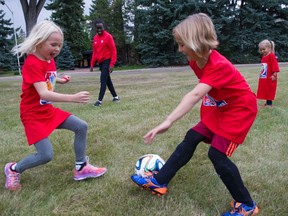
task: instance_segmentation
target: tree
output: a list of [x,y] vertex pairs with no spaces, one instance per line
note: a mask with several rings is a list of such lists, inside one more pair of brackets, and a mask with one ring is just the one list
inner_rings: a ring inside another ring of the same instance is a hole
[[108,0],[92,0],[91,7],[90,5],[89,19],[91,27],[91,35],[90,33],[91,41],[96,33],[95,25],[95,21],[98,19],[101,19],[105,24],[105,26],[106,30],[110,31],[110,29],[109,29],[111,25],[110,18],[110,16],[112,13],[110,6],[110,4]]
[[112,2],[111,9],[111,13],[112,11],[111,18],[112,22],[111,23],[110,32],[113,36],[117,47],[117,60],[118,64],[125,64],[127,63],[126,52],[126,45],[125,40],[124,25],[123,12],[124,4],[124,0],[115,0]]
[[46,1],[44,0],[20,0],[24,16],[26,27],[26,35],[29,35],[30,32],[33,27],[37,22],[38,17]]
[[52,2],[44,7],[48,10],[52,11],[51,19],[60,26],[63,30],[64,34],[64,38],[70,48],[72,53],[75,60],[76,65],[79,65],[83,57],[82,53],[84,50],[84,43],[85,45],[84,38],[85,40],[84,33],[85,19],[83,14],[84,12],[84,4],[83,0],[51,0]]
[[3,10],[0,10],[0,70],[4,71],[16,69],[16,61],[13,59],[15,59],[10,51],[12,49],[13,45],[13,36],[14,30],[12,26],[11,20],[5,20],[4,18],[5,14]]
[[[181,12],[182,11],[178,12],[176,7],[187,8],[179,4],[174,3],[180,1],[158,0],[136,0],[135,25],[135,37],[136,47],[139,53],[141,63],[152,66],[167,66],[175,63],[181,61],[182,57],[177,52],[172,34],[172,30],[176,23],[177,23],[177,19]],[[191,9],[194,7],[186,7]],[[184,5],[188,3],[183,2]]]
[[225,6],[229,9],[223,12],[222,13],[222,20],[218,23],[219,37],[220,43],[219,50],[234,63],[254,63],[260,61],[260,56],[258,50],[258,43],[265,39],[273,40],[276,45],[276,50],[280,55],[279,61],[284,61],[286,60],[288,44],[287,38],[288,30],[288,25],[287,20],[288,12],[287,8],[288,2],[283,0],[263,1],[260,2],[256,0],[242,0],[240,1],[227,1]]
[[124,20],[123,16],[124,6],[124,0],[92,0],[89,17],[88,18],[90,22],[91,26],[91,41],[96,33],[95,24],[94,24],[97,19],[101,19],[105,25],[105,29],[113,36],[117,49],[117,64],[127,64],[126,45],[124,27]]
[[266,39],[273,40],[276,45],[276,51],[279,55],[279,61],[287,61],[288,39],[287,41],[288,29],[288,0],[267,0],[263,1],[253,0],[223,0],[219,1],[211,0],[176,0],[172,1],[168,0],[135,0],[135,20],[134,24],[135,28],[134,35],[136,47],[140,56],[140,60],[143,64],[154,66],[177,64],[187,62],[187,60],[177,53],[177,49],[171,33],[174,26],[191,14],[202,12],[208,14],[212,19],[215,26],[220,44],[217,49],[225,56],[234,63],[253,63],[261,61],[258,51],[258,44],[261,40]]
[[74,61],[73,56],[71,52],[69,47],[66,42],[64,42],[63,47],[61,51],[57,57],[56,58],[56,64],[58,69],[67,70],[75,69],[74,68]]

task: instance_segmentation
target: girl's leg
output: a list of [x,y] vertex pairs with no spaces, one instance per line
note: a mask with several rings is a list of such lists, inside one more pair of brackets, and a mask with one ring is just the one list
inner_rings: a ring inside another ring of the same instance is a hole
[[47,163],[52,159],[53,155],[53,151],[52,146],[48,138],[46,138],[34,144],[35,147],[37,151],[37,153],[28,156],[23,159],[17,163],[13,162],[7,163],[4,170],[6,176],[6,180],[5,187],[11,191],[20,190],[21,190],[22,185],[21,187],[20,181],[21,173],[28,169]]
[[207,138],[199,133],[192,129],[190,129],[186,134],[185,138],[184,139],[177,147],[170,157],[161,169],[158,174],[155,175],[155,178],[159,184],[168,184],[172,179],[180,168],[184,166],[192,157],[196,148],[199,143]]
[[23,159],[16,164],[15,168],[14,168],[16,172],[21,173],[28,169],[44,164],[45,164],[52,160],[53,156],[53,149],[50,141],[49,138],[46,138],[34,144],[35,147],[37,151],[36,153],[28,156]]
[[79,162],[86,162],[86,150],[87,136],[87,132],[88,126],[86,122],[77,117],[73,115],[70,115],[63,123],[58,126],[58,129],[67,129],[72,131],[75,133],[74,144],[74,149],[76,161],[76,163]]
[[267,100],[266,103],[267,106],[272,106],[272,100]]
[[212,162],[217,173],[229,191],[235,201],[246,204],[248,206],[252,207],[253,205],[253,201],[246,187],[245,187],[237,167],[225,154],[212,147],[210,147],[208,154],[209,157]]
[[105,167],[97,167],[90,164],[89,163],[86,159],[86,153],[87,133],[87,129],[88,127],[86,122],[73,115],[71,115],[57,128],[62,129],[67,129],[72,131],[75,133],[74,146],[75,156],[76,160],[74,172],[74,180],[78,180],[76,181],[83,180],[89,178],[94,178],[99,177],[105,174],[107,170]]

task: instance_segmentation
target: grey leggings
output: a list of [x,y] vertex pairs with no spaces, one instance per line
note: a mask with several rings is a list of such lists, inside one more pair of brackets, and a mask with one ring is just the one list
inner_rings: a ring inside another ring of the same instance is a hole
[[[75,133],[74,144],[74,150],[75,154],[76,162],[86,162],[86,145],[87,129],[88,127],[86,122],[71,114],[63,123],[59,125],[57,129],[67,129],[72,131]],[[54,154],[53,150],[52,145],[48,137],[47,137],[34,144],[37,152],[26,157],[17,163],[15,168],[17,172],[21,173],[28,169],[47,163],[52,160]]]

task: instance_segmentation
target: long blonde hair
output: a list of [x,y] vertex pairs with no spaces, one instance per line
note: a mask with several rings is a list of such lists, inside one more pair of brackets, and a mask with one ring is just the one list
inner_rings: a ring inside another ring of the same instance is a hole
[[258,46],[260,51],[260,47],[266,47],[270,48],[271,52],[274,53],[275,53],[275,45],[274,41],[268,40],[269,39],[264,39],[266,40],[261,41]]
[[218,46],[219,43],[217,39],[217,36],[214,25],[212,21],[209,16],[203,13],[199,13],[197,14],[191,15],[177,25],[173,30],[173,35],[175,39],[184,43],[184,45],[192,49],[199,57],[203,57],[209,50],[214,49]]
[[[36,51],[36,46],[43,42],[47,40],[51,34],[56,32],[57,33],[61,34],[63,40],[63,33],[60,27],[53,22],[52,21],[44,20],[35,25],[32,29],[28,37],[22,43],[17,46],[12,47],[12,52],[15,56],[18,52],[19,53],[21,58],[24,54],[28,54],[32,53]],[[63,45],[63,41],[62,42]]]

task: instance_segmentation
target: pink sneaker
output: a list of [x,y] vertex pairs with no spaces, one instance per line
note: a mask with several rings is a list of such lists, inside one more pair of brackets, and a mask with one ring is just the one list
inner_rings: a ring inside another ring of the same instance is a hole
[[83,180],[87,178],[94,178],[99,177],[105,174],[107,170],[105,167],[97,167],[90,164],[89,163],[87,159],[87,164],[83,167],[81,171],[76,171],[78,170],[74,169],[74,180],[78,181]]
[[18,190],[16,191],[20,191],[22,186],[21,187],[20,180],[21,174],[16,172],[14,172],[9,168],[17,162],[9,162],[11,163],[7,163],[5,166],[4,172],[6,176],[6,181],[5,186],[8,190],[13,191]]

